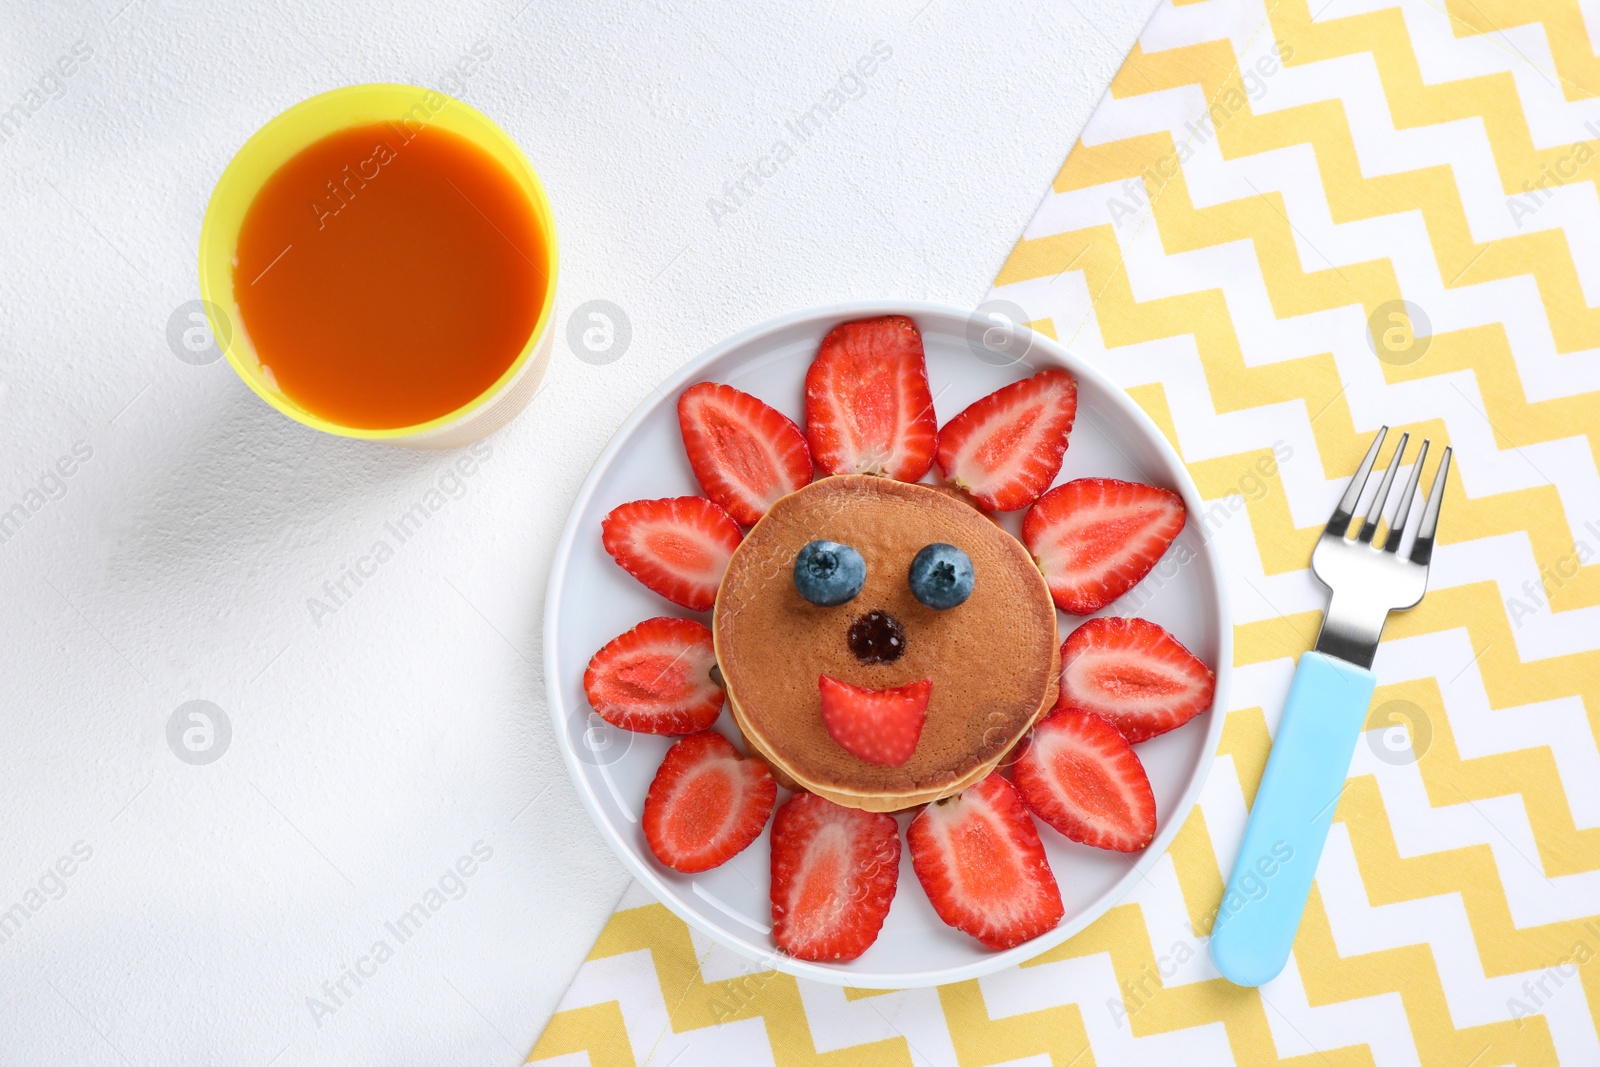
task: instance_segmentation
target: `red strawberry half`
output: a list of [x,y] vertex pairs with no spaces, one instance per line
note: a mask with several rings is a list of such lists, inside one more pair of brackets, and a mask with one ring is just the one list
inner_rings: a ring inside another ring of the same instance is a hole
[[1156,828],[1156,806],[1148,777],[1137,755],[1115,727],[1095,714],[1070,709],[1057,709],[1036,725],[1021,747],[1013,766],[1013,782],[1028,809],[1069,839],[1096,847],[1124,852],[1138,851],[1149,845]]
[[1060,694],[1057,707],[1091,712],[1113,724],[1132,745],[1181,726],[1212,705],[1215,681],[1213,672],[1161,626],[1143,619],[1107,617],[1088,620],[1071,633],[1063,645]]
[[901,848],[894,817],[840,806],[813,794],[799,793],[784,804],[774,818],[771,840],[771,896],[774,936],[781,950],[799,959],[814,961],[851,960],[861,955],[876,939],[895,895]]
[[720,581],[742,536],[739,526],[720,506],[700,496],[626,502],[610,512],[601,523],[604,547],[623,569],[655,592],[684,607],[701,611],[712,609]]
[[920,737],[933,684],[927,679],[895,688],[874,689],[852,685],[823,674],[819,676],[821,714],[827,731],[840,746],[867,762],[883,766],[901,766],[911,758]]
[[937,424],[927,377],[920,333],[910,319],[896,315],[841,324],[826,335],[806,376],[806,434],[816,466],[829,474],[878,474],[913,483],[929,470],[937,438]]
[[1076,381],[1065,370],[1049,369],[998,390],[970,405],[946,424],[939,433],[937,463],[946,478],[978,499],[986,507],[1007,512],[1025,507],[1043,494],[1058,474],[1075,418],[1077,399]]
[[707,731],[679,739],[668,751],[648,790],[641,823],[650,849],[662,863],[683,873],[697,873],[719,866],[751,844],[762,832],[776,800],[776,784],[765,762],[757,758],[741,758],[731,743],[719,733]]
[[683,735],[708,729],[719,716],[725,693],[709,676],[716,663],[711,630],[697,621],[670,617],[648,619],[606,644],[590,661],[582,683],[591,706],[606,722],[621,728],[650,734]]
[[1060,894],[1035,826],[1010,782],[994,773],[956,795],[927,805],[908,826],[907,839],[916,875],[940,919],[994,949],[1010,948],[1055,928],[1064,913]]
[[702,381],[683,392],[678,405],[680,428],[690,464],[705,493],[741,525],[753,526],[776,500],[811,482],[812,461],[805,437],[790,419],[756,398],[726,385]]
[[1025,517],[1021,538],[1042,569],[1057,607],[1076,615],[1091,614],[1123,595],[1149,573],[1185,524],[1186,510],[1181,496],[1171,491],[1143,484],[1100,478],[1084,478],[1056,487],[1041,497]]

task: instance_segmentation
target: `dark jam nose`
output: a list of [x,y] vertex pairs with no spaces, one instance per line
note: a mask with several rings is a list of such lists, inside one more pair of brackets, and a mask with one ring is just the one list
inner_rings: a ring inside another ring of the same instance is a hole
[[852,653],[864,663],[888,664],[897,660],[905,652],[905,634],[901,623],[891,615],[881,610],[874,610],[853,620],[847,634],[847,643]]

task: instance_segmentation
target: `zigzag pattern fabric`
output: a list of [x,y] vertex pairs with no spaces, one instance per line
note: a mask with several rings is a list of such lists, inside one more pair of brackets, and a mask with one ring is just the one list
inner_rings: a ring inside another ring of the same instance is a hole
[[[1106,370],[1146,408],[1184,458],[1208,506],[1201,520],[1226,559],[1235,614],[1236,672],[1224,737],[1201,801],[1154,874],[1088,930],[1019,969],[940,989],[866,994],[764,972],[700,938],[635,887],[610,922],[531,1057],[558,1064],[1074,1065],[1135,1063],[1600,1064],[1600,472],[1600,58],[1600,9],[1560,0],[1173,0],[1148,25],[1003,269],[992,295]],[[1378,426],[1385,423],[1456,449],[1428,596],[1416,610],[1391,617],[1374,667],[1379,685],[1287,970],[1261,990],[1232,987],[1211,966],[1206,944],[1298,655],[1313,643],[1325,601],[1307,566],[1316,535]]]

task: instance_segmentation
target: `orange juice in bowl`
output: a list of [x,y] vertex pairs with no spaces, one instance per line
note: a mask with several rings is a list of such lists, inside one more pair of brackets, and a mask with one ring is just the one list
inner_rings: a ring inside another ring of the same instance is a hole
[[451,448],[485,436],[514,416],[532,398],[548,361],[557,266],[556,237],[548,201],[533,168],[509,137],[480,112],[441,93],[399,84],[342,88],[305,101],[271,121],[242,148],[218,183],[201,232],[200,285],[219,338],[226,339],[228,360],[255,392],[288,416],[327,432],[421,448]]

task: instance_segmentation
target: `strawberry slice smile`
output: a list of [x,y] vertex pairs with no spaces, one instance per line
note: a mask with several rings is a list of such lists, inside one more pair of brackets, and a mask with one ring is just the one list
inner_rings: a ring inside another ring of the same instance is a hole
[[822,673],[819,677],[821,712],[826,730],[840,746],[863,760],[882,766],[899,767],[910,759],[917,747],[932,689],[932,680],[926,679],[894,688],[874,689],[852,685]]

